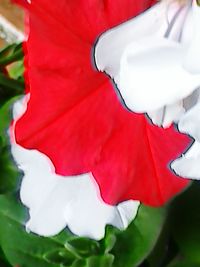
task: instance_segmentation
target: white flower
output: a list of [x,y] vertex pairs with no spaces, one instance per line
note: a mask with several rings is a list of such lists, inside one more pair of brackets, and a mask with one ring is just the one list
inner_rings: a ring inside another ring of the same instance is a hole
[[198,88],[200,84],[200,54],[198,50],[200,46],[200,33],[198,29],[200,22],[200,10],[195,1],[183,5],[176,1],[170,2],[164,1],[156,5],[138,17],[104,33],[100,38],[96,46],[95,54],[97,69],[104,71],[113,78],[127,107],[134,112],[147,113],[154,123],[160,126],[168,127],[173,121],[177,121],[186,109],[184,105],[184,100]]
[[[26,225],[27,230],[43,236],[52,236],[57,234],[68,226],[71,231],[77,235],[98,239],[103,238],[105,231],[105,225],[110,224],[124,230],[135,217],[137,213],[139,202],[130,200],[119,204],[118,206],[112,206],[105,203],[101,198],[98,186],[91,173],[70,177],[65,177],[55,174],[54,166],[48,157],[36,150],[27,150],[16,144],[13,135],[12,138],[13,140],[11,146],[13,155],[19,168],[24,172],[24,175],[21,186],[20,194],[23,204],[29,208],[29,213],[30,217]],[[27,98],[24,104],[20,101],[16,102],[14,106],[14,114],[15,122],[24,112],[25,105],[28,100]],[[14,134],[14,127],[10,130]]]

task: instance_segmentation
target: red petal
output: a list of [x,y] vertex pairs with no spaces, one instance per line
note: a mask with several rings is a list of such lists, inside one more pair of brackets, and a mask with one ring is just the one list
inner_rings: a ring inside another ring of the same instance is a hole
[[138,115],[130,112],[121,104],[112,84],[106,76],[96,71],[92,63],[92,48],[99,35],[104,31],[129,19],[144,10],[153,1],[129,0],[72,0],[68,1],[62,0],[53,4],[46,0],[32,0],[29,10],[30,15],[29,36],[26,49],[26,59],[28,63],[27,69],[31,96],[26,113],[18,122],[16,126],[16,139],[19,144],[29,149],[37,149],[50,157],[54,164],[58,174],[71,175],[83,173],[91,171],[99,184],[103,198],[109,203],[113,204],[128,199],[138,199],[147,204],[154,205],[162,204],[185,187],[189,181],[176,177],[168,168],[169,162],[180,154],[189,142],[187,137],[177,133],[173,128],[166,130],[151,125],[143,115]]

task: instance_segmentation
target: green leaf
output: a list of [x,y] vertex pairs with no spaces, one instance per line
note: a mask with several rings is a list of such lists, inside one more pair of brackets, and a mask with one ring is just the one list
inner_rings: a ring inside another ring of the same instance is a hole
[[9,77],[4,74],[0,72],[0,83],[1,89],[0,94],[4,96],[4,95],[12,97],[10,96],[13,96],[18,95],[23,93],[24,89],[24,83],[21,81],[9,78]]
[[172,259],[177,252],[173,245],[171,240],[170,239],[170,234],[169,223],[167,219],[165,223],[165,224],[158,240],[153,250],[149,256],[146,260],[148,263],[148,267],[155,267],[164,266],[165,262],[169,262],[171,257]]
[[17,45],[15,44],[11,44],[9,45],[8,45],[4,47],[1,49],[0,50],[0,59],[1,59],[9,55],[10,54],[12,54],[14,50]]
[[[4,104],[4,103],[10,99],[10,98],[23,93],[24,89],[24,85],[23,74],[24,70],[23,65],[23,58],[22,45],[20,44],[13,44],[8,46],[1,50],[0,51],[0,105]],[[5,67],[9,64],[9,68]]]
[[11,266],[7,261],[5,258],[4,254],[0,246],[0,266],[3,267],[11,267]]
[[114,267],[119,267],[124,266],[124,263],[126,263],[126,267],[135,267],[142,263],[147,256],[151,253],[159,237],[163,227],[166,218],[167,210],[165,207],[161,208],[152,208],[145,206],[140,205],[138,214],[136,218],[125,232],[118,234],[117,238],[117,242],[114,248],[111,252],[115,257]]
[[109,254],[101,256],[93,256],[88,258],[86,262],[86,267],[109,267],[113,266],[114,258],[114,256]]
[[24,64],[22,59],[21,61],[15,62],[11,67],[10,69],[9,67],[9,74],[10,78],[14,79],[17,80],[15,79],[19,79],[23,78],[24,68]]
[[117,239],[115,235],[111,233],[112,234],[107,234],[109,235],[105,236],[104,240],[104,244],[105,250],[104,251],[106,254],[110,252],[114,247],[116,243]]
[[81,257],[87,257],[89,256],[98,254],[100,250],[99,243],[93,240],[88,239],[84,238],[74,238],[66,243],[65,246],[69,250],[73,253],[75,253],[79,255]]
[[19,172],[12,159],[11,158],[10,150],[9,147],[4,147],[0,149],[0,194],[4,194],[9,192],[13,192],[17,190],[19,182],[20,182],[19,178],[20,176]]
[[200,264],[200,203],[200,186],[199,182],[194,182],[192,186],[174,201],[170,215],[173,235],[175,240],[178,244],[181,251],[185,258],[192,262]]
[[2,145],[8,145],[8,129],[10,125],[10,123],[12,119],[12,107],[15,101],[16,101],[20,98],[19,97],[18,95],[17,97],[15,97],[6,102],[1,108],[0,106],[0,134]]
[[[4,253],[10,264],[14,266],[18,265],[21,267],[55,267],[66,266],[59,263],[55,263],[55,259],[51,260],[52,253],[56,251],[62,252],[66,249],[65,246],[69,238],[69,233],[62,233],[62,237],[52,238],[44,238],[31,234],[26,233],[25,229],[23,225],[26,217],[24,210],[21,206],[19,202],[17,202],[16,198],[11,195],[0,196],[0,244],[2,247]],[[70,255],[70,259],[72,255],[66,252],[65,257],[62,256],[65,254],[60,254],[61,258],[63,258],[63,264],[66,264],[66,260],[69,259],[66,255]]]
[[11,155],[9,143],[8,130],[12,116],[11,115],[11,107],[12,105],[18,98],[15,97],[9,101],[1,108],[0,109],[0,122],[1,120],[0,129],[0,194],[3,194],[9,192],[15,191],[18,187],[19,179],[20,175],[18,170],[13,160]]
[[45,259],[50,263],[61,264],[65,266],[71,266],[71,265],[74,261],[76,259],[74,255],[65,249],[56,249],[46,253],[44,256]]
[[10,45],[4,49],[0,51],[0,66],[5,66],[12,63],[22,59],[24,55],[23,52],[22,48],[22,44],[20,43],[21,44],[16,44]]
[[110,225],[107,225],[105,231],[105,237],[103,239],[99,241],[100,249],[100,253],[101,255],[110,253],[114,247],[116,243],[117,239],[116,235],[122,232],[118,229]]
[[199,267],[199,264],[193,263],[195,262],[188,261],[181,257],[177,257],[173,262],[166,266],[169,267]]
[[73,267],[86,267],[86,261],[81,259],[82,260],[77,260],[70,266]]
[[1,259],[0,257],[0,266],[3,267],[11,267],[11,266],[5,259]]

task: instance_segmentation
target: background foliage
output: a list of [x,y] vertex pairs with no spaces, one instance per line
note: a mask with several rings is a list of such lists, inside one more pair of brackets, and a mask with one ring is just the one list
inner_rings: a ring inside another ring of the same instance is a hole
[[26,232],[24,225],[27,218],[27,211],[22,205],[19,200],[19,188],[22,174],[17,169],[10,153],[10,147],[8,137],[8,131],[9,125],[12,119],[12,105],[23,93],[24,89],[23,72],[23,54],[21,44],[14,44],[6,47],[0,51],[0,267],[88,267],[196,267],[200,267],[200,184],[196,181],[181,195],[162,208],[152,208],[145,206],[140,207],[137,218],[129,227],[126,231],[121,232],[111,226],[107,226],[105,238],[99,242],[84,238],[80,238],[73,235],[67,230],[64,231],[57,236],[49,238],[43,238]]

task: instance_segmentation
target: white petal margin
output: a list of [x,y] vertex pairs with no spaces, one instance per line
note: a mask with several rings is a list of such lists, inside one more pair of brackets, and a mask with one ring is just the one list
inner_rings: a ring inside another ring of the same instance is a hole
[[199,118],[200,110],[200,103],[197,103],[196,105],[183,115],[179,122],[178,127],[181,132],[188,134],[196,140],[194,142],[188,151],[178,159],[173,162],[172,161],[171,167],[175,172],[176,173],[181,176],[184,177],[192,179],[200,179],[200,116]]
[[[27,230],[42,236],[52,236],[57,234],[65,228],[68,227],[74,234],[99,240],[104,237],[105,231],[105,226],[109,224],[117,227],[124,230],[135,217],[139,206],[139,202],[130,200],[119,204],[118,206],[112,206],[105,203],[101,198],[98,186],[90,173],[82,175],[70,177],[65,177],[55,174],[54,167],[49,158],[45,155],[35,150],[28,150],[23,148],[12,141],[11,148],[13,156],[19,168],[23,171],[24,175],[22,180],[20,194],[23,204],[29,208],[29,213],[30,217],[26,225]],[[17,119],[23,113],[24,109],[22,102],[18,101],[14,106],[14,115]]]

